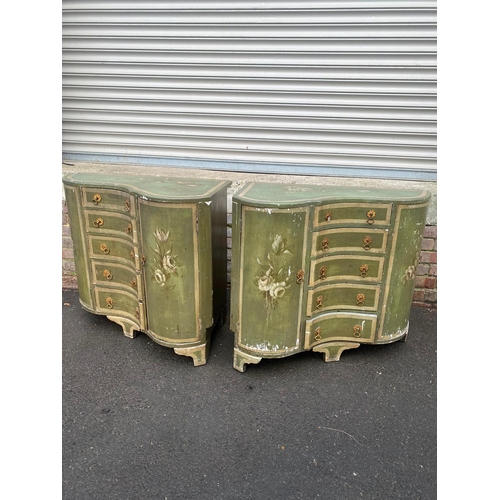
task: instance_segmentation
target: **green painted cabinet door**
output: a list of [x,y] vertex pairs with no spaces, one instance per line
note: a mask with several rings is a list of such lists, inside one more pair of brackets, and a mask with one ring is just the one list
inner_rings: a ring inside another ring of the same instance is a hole
[[297,282],[297,273],[305,270],[306,246],[306,232],[308,228],[309,208],[277,209],[272,210],[242,206],[242,221],[239,301],[240,309],[239,314],[240,322],[238,330],[237,345],[248,352],[270,356],[283,356],[301,348],[302,311],[304,303],[304,287],[307,282],[305,277]]
[[140,229],[143,255],[139,256],[143,263],[143,275],[146,300],[147,330],[155,340],[166,345],[198,341],[200,337],[199,320],[199,292],[198,247],[196,222],[197,214],[196,203],[167,204],[139,199]]

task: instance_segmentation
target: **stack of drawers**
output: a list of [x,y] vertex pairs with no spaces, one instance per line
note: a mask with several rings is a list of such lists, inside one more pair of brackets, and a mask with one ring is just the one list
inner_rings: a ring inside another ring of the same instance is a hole
[[371,189],[285,184],[251,183],[233,196],[233,245],[231,303],[231,329],[235,332],[234,368],[244,372],[248,363],[257,363],[263,358],[278,358],[309,350],[323,352],[325,361],[337,361],[344,350],[358,347],[362,344],[382,344],[406,338],[417,264],[430,195],[426,192],[410,190]]
[[[377,314],[381,295],[391,219],[392,205],[373,203],[338,203],[315,207],[313,217],[308,290],[304,349],[309,350],[321,345],[321,350],[329,357],[333,354],[336,360],[342,350],[359,346],[359,342],[374,342],[377,323]],[[338,342],[334,344],[325,344],[332,341]]]
[[143,330],[145,325],[140,261],[135,199],[127,192],[110,189],[82,187],[83,218],[88,239],[88,246],[91,275],[91,280],[94,285],[96,311],[107,316],[123,326],[125,335],[133,338],[136,331]]

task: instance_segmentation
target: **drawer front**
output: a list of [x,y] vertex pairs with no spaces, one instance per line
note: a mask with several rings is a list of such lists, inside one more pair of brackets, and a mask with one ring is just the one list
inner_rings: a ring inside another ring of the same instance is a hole
[[114,290],[110,288],[106,288],[96,287],[95,291],[96,299],[97,311],[108,316],[118,316],[126,318],[137,325],[138,329],[140,329],[142,316],[141,305],[137,297],[133,294],[123,291]]
[[371,229],[349,228],[342,229],[332,229],[320,231],[313,234],[312,250],[312,256],[325,255],[341,251],[343,252],[350,251],[364,251],[374,253],[386,252],[387,248],[387,244],[389,229]]
[[87,231],[97,234],[113,236],[123,236],[128,238],[132,241],[137,242],[137,228],[135,219],[133,219],[126,215],[111,212],[95,211],[85,210],[85,220]]
[[315,208],[314,223],[314,227],[320,227],[335,224],[365,224],[372,226],[389,225],[390,223],[392,208],[392,204],[368,203],[339,203],[320,206]]
[[136,213],[135,208],[134,197],[127,193],[119,190],[82,187],[82,195],[84,207],[100,208],[104,210],[114,210],[135,216]]
[[380,295],[380,285],[367,285],[363,286],[359,285],[342,283],[344,284],[333,284],[325,286],[321,286],[309,291],[308,299],[307,314],[309,316],[315,315],[333,309],[344,309],[368,311],[377,311]]
[[112,262],[92,261],[92,271],[93,283],[108,287],[123,286],[128,288],[130,292],[137,294],[141,297],[142,295],[140,275],[137,275],[135,271],[128,266]]
[[89,241],[90,257],[96,259],[105,259],[106,261],[119,262],[133,266],[137,270],[139,269],[139,265],[134,245],[124,239],[111,237],[104,237],[89,235]]
[[371,343],[374,342],[377,323],[377,316],[374,314],[364,314],[336,312],[324,314],[313,319],[306,321],[306,327],[304,345],[304,349],[309,349],[320,343],[335,340]]
[[384,257],[339,255],[319,259],[311,261],[311,270],[310,274],[309,285],[313,286],[336,280],[351,280],[369,282],[380,282],[382,278],[384,263]]

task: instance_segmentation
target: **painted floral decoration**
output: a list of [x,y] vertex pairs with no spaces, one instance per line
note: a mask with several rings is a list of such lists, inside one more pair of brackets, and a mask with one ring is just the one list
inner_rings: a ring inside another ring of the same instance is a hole
[[263,272],[260,276],[256,276],[254,282],[263,295],[265,302],[268,324],[272,317],[272,312],[277,306],[278,300],[282,298],[285,294],[287,289],[290,287],[289,282],[291,275],[291,269],[287,264],[286,255],[292,255],[287,246],[287,240],[280,235],[276,235],[271,238],[271,252],[267,254],[267,261],[263,262],[258,258],[256,259]]
[[155,265],[153,271],[153,279],[157,282],[159,286],[165,288],[168,292],[176,286],[168,283],[172,276],[177,276],[177,268],[179,264],[176,255],[173,255],[173,245],[168,243],[170,236],[170,232],[163,229],[156,229],[154,232],[156,243],[156,248],[153,249],[155,256]]

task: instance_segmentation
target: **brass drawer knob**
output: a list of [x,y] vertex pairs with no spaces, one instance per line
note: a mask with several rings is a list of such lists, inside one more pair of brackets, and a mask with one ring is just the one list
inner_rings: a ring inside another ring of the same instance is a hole
[[353,332],[354,337],[359,337],[361,336],[362,328],[360,325],[355,325],[353,328],[354,334]]
[[94,227],[99,228],[97,227],[101,227],[104,223],[103,219],[101,218],[96,219],[93,223]]
[[134,279],[130,281],[130,285],[133,287],[137,287],[137,281],[138,280]]
[[129,223],[126,229],[126,232],[130,234],[132,233],[132,225],[130,224]]
[[359,306],[363,306],[364,304],[365,299],[365,295],[362,293],[358,293],[356,297],[357,305]]
[[319,279],[322,280],[326,279],[326,272],[327,270],[325,266],[322,266],[319,271]]
[[331,212],[327,212],[324,217],[325,221],[331,221],[332,214]]
[[363,242],[364,246],[362,247],[366,250],[370,250],[371,248],[372,238],[368,235],[364,237]]
[[322,241],[321,246],[322,246],[322,250],[325,251],[329,249],[329,239],[325,237]]
[[369,210],[366,215],[367,215],[367,223],[370,224],[374,224],[375,220],[376,212],[373,210]]
[[301,283],[303,283],[304,279],[304,274],[305,276],[304,270],[299,270],[296,275],[296,282],[300,284]]
[[111,281],[113,279],[113,275],[112,274],[109,270],[105,269],[102,274],[103,274],[106,279]]
[[107,297],[106,300],[106,304],[107,308],[111,309],[112,307],[113,309],[113,299],[111,297]]
[[100,250],[105,254],[109,254],[110,252],[109,248],[108,248],[104,243],[100,245]]
[[317,297],[316,302],[316,308],[319,309],[323,308],[324,307],[323,300],[324,302],[324,297],[321,295]]
[[369,268],[367,264],[364,264],[359,267],[360,272],[360,276],[362,277],[366,277],[368,272]]
[[102,199],[101,195],[99,194],[95,194],[93,197],[93,203],[96,205],[100,203]]
[[317,327],[314,333],[315,333],[314,339],[317,341],[322,339],[321,332],[322,331],[320,327]]

